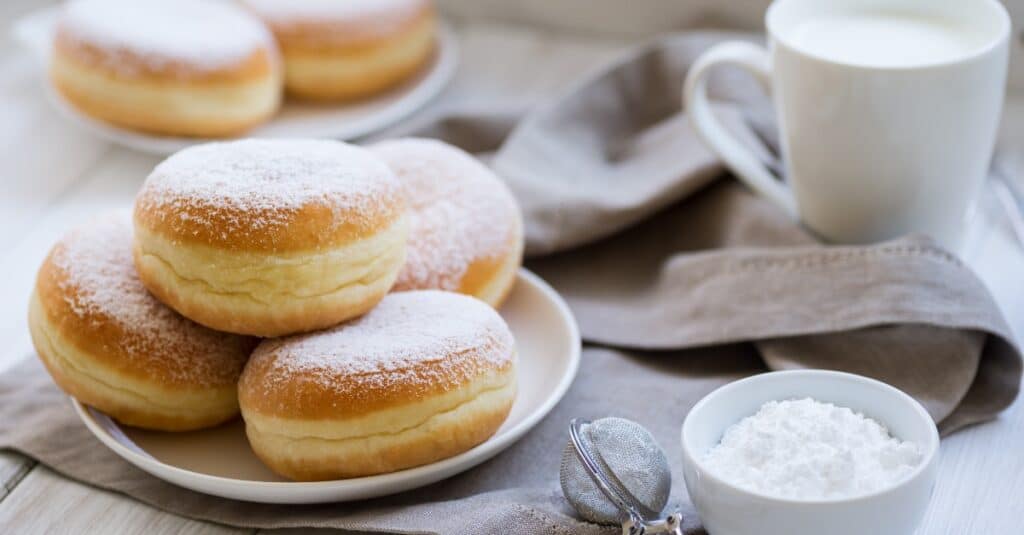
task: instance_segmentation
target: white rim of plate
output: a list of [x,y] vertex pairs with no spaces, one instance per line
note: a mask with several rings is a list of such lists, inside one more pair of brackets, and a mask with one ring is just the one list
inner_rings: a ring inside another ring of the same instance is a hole
[[[109,416],[80,402],[72,397],[71,401],[77,413],[88,429],[105,445],[126,460],[154,476],[167,481],[169,479],[153,471],[165,470],[180,479],[191,479],[204,483],[208,486],[217,485],[243,486],[249,488],[267,490],[300,490],[307,491],[339,489],[345,487],[374,486],[425,477],[419,484],[396,491],[401,492],[442,480],[480,464],[512,445],[544,418],[565,395],[576,376],[581,358],[581,340],[577,323],[568,306],[559,294],[542,279],[524,268],[520,268],[518,275],[519,282],[525,281],[545,295],[563,318],[573,341],[567,370],[556,386],[540,406],[502,434],[493,436],[482,444],[455,456],[433,463],[385,474],[348,479],[312,482],[282,482],[243,480],[196,472],[165,463],[148,454],[134,443]],[[107,419],[120,437],[116,438],[97,419]],[[447,474],[447,471],[472,458],[471,464]],[[442,477],[430,479],[428,474],[446,473]],[[341,498],[335,502],[348,501]],[[318,503],[313,499],[307,503]]]

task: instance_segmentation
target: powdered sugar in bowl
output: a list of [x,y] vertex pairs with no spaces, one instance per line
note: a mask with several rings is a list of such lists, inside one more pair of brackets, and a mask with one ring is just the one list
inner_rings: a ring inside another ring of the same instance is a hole
[[[936,426],[924,408],[910,396],[884,383],[853,374],[820,370],[795,370],[761,374],[725,385],[698,402],[687,416],[682,429],[684,476],[689,495],[710,535],[907,535],[913,533],[926,510],[936,480],[939,442]],[[794,443],[794,436],[821,436],[823,449],[833,448],[856,458],[858,476],[867,481],[846,481],[850,467],[844,462],[827,463],[828,455],[815,455],[815,444]],[[753,456],[752,464],[769,458],[771,464],[723,470],[723,462],[744,463],[752,452],[726,449],[763,447],[772,451]],[[821,430],[799,429],[801,419],[828,418]],[[765,431],[774,425],[782,431],[777,436]],[[830,480],[818,485],[814,479],[820,477]],[[732,436],[723,442],[727,429]],[[744,432],[751,441],[744,444]],[[787,436],[789,427],[798,428]],[[771,481],[756,481],[759,476]]]

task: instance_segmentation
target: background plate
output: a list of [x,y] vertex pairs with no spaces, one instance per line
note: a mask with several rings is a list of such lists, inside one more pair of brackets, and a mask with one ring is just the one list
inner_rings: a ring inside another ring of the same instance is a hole
[[324,482],[292,482],[275,475],[258,460],[248,444],[242,422],[238,420],[213,429],[180,433],[155,432],[122,426],[101,412],[74,401],[75,409],[88,428],[111,450],[148,473],[174,484],[204,493],[233,499],[269,503],[317,503],[365,499],[399,492],[432,483],[468,469],[490,458],[511,445],[542,419],[564,395],[573,379],[579,364],[581,342],[575,321],[561,297],[538,276],[520,269],[516,285],[500,312],[508,323],[515,338],[518,352],[518,395],[507,420],[489,440],[462,454],[434,463],[389,474]]
[[[311,104],[285,100],[279,113],[262,125],[251,130],[241,137],[328,138],[347,140],[370,134],[393,124],[424,106],[441,91],[454,74],[458,63],[458,45],[456,37],[449,27],[441,24],[437,51],[430,65],[414,78],[395,89],[376,97],[344,105]],[[168,155],[191,145],[211,141],[210,139],[165,137],[141,133],[107,124],[83,114],[66,102],[44,76],[45,92],[48,100],[63,115],[73,122],[103,138],[121,145],[152,154]],[[51,7],[30,14],[16,21],[12,30],[15,39],[36,56],[41,65],[48,65],[53,31],[60,11],[60,7]]]

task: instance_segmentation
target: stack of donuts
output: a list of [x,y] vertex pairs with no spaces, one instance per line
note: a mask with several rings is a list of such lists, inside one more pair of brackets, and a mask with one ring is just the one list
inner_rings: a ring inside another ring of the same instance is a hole
[[373,96],[399,85],[420,71],[431,60],[436,40],[436,15],[429,0],[68,0],[55,32],[50,70],[51,83],[67,102],[90,117],[125,128],[161,135],[203,137],[235,136],[267,120],[277,112],[285,92],[291,97],[322,102],[345,102]]
[[39,271],[30,306],[30,330],[38,354],[59,388],[127,425],[166,431],[194,430],[217,425],[241,414],[252,449],[275,472],[296,480],[326,480],[384,473],[433,462],[465,451],[489,438],[507,417],[516,393],[516,354],[511,332],[496,311],[512,288],[523,250],[522,220],[517,205],[504,183],[471,155],[439,141],[408,138],[382,142],[365,148],[330,140],[246,140],[199,145],[177,153],[156,166],[139,191],[133,210],[104,215],[68,233],[54,246]]

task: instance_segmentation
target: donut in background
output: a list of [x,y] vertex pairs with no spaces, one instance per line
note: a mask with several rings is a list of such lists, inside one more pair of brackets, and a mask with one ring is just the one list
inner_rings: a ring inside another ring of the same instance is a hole
[[50,78],[55,88],[71,105],[95,119],[134,130],[170,136],[224,137],[239,134],[262,122],[277,111],[281,98],[282,69],[276,44],[267,27],[244,9],[227,2],[196,0],[72,0],[67,3],[58,23],[50,66]]
[[271,28],[281,48],[285,66],[285,86],[289,95],[305,99],[321,101],[346,101],[372,96],[395,86],[415,75],[430,61],[436,45],[437,22],[432,2],[424,0],[242,0],[245,4]]

